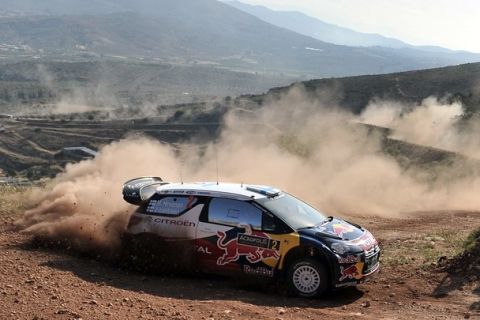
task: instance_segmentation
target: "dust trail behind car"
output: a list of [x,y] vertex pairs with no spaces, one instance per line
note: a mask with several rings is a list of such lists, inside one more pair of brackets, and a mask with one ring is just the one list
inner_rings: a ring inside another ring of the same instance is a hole
[[120,191],[123,182],[133,175],[151,175],[158,171],[159,165],[166,168],[175,166],[173,154],[170,149],[160,144],[147,139],[140,138],[133,140],[126,140],[106,146],[96,158],[67,166],[65,173],[58,175],[52,183],[44,188],[36,188],[29,193],[27,200],[32,206],[16,224],[25,232],[33,234],[41,238],[63,242],[74,249],[86,252],[93,250],[103,253],[110,253],[120,245],[120,236],[126,226],[127,220],[132,207],[122,201]]
[[[159,176],[168,181],[180,181],[180,171],[185,181],[216,181],[217,166],[220,180],[224,182],[243,182],[274,185],[303,198],[327,214],[338,215],[352,215],[403,216],[407,212],[445,210],[480,210],[480,175],[473,166],[465,176],[465,169],[454,161],[435,164],[435,173],[427,179],[423,169],[402,166],[397,159],[384,153],[382,147],[383,135],[352,122],[375,123],[373,108],[379,108],[374,103],[360,116],[347,113],[334,106],[310,100],[301,88],[295,88],[277,100],[269,101],[255,112],[232,112],[226,116],[224,128],[217,141],[201,146],[195,143],[185,143],[176,149],[147,138],[133,137],[104,146],[95,159],[70,165],[45,188],[35,190],[28,196],[32,207],[16,224],[21,230],[44,238],[67,242],[69,246],[83,251],[98,250],[113,252],[119,245],[131,209],[121,198],[122,183],[135,176]],[[458,130],[462,106],[444,104],[436,100],[430,100],[419,106],[404,106],[400,104],[384,102],[381,109],[389,115],[389,122],[407,141],[424,143],[434,146],[452,146],[455,141],[473,141],[471,130]],[[476,154],[474,142],[468,144],[468,154]],[[443,118],[442,125],[420,125],[436,123]],[[455,151],[463,151],[457,142]]]

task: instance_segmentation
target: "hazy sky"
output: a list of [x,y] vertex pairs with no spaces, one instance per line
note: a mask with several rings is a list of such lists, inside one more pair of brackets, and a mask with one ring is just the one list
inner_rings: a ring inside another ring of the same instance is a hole
[[246,3],[263,5],[276,10],[291,10],[300,11],[321,20],[353,29],[357,31],[376,33],[396,38],[413,44],[430,45],[437,45],[453,49],[459,49],[480,52],[480,0],[239,0]]

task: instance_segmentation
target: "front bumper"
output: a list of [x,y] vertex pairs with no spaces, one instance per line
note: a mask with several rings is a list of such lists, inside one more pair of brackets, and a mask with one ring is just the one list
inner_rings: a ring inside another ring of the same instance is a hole
[[380,269],[380,264],[379,260],[380,256],[380,249],[374,251],[374,253],[369,255],[363,254],[356,256],[348,256],[353,260],[353,257],[357,258],[355,262],[353,261],[347,261],[345,264],[345,258],[339,257],[339,262],[336,267],[336,275],[333,285],[335,288],[339,288],[353,286],[363,283],[371,279]]

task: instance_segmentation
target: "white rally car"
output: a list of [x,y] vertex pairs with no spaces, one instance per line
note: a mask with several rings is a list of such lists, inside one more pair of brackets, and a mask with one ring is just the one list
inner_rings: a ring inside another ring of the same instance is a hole
[[176,270],[187,269],[238,276],[243,275],[272,278],[284,281],[295,294],[306,297],[318,296],[330,288],[353,286],[366,280],[379,270],[380,249],[377,242],[370,232],[358,225],[336,218],[326,216],[307,204],[285,192],[266,186],[220,183],[166,183],[159,178],[150,177],[133,179],[125,183],[123,191],[124,199],[138,207],[131,217],[124,238],[131,257],[135,263],[149,267],[170,267]]

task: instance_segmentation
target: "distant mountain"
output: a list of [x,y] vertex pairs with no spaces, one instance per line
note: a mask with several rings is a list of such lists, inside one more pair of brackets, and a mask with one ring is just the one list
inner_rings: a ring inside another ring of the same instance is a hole
[[65,15],[76,14],[80,15],[85,14],[102,14],[122,11],[126,9],[114,1],[104,0],[48,0],[0,0],[0,16],[21,16],[44,15]]
[[467,60],[471,59],[471,53],[463,51],[455,51],[440,47],[434,46],[414,46],[400,40],[383,36],[379,34],[359,32],[322,21],[299,12],[291,11],[277,11],[261,6],[250,5],[239,1],[226,1],[226,3],[238,9],[257,17],[266,22],[322,41],[334,44],[359,47],[366,47],[379,46],[389,48],[401,49],[406,48],[434,53],[455,54],[462,56]]
[[[193,64],[208,64],[237,69],[300,75],[311,78],[320,77],[383,73],[442,66],[480,60],[480,55],[446,52],[433,52],[409,48],[399,49],[372,47],[353,47],[334,45],[275,26],[226,4],[213,0],[56,0],[47,1],[21,0],[0,0],[1,7],[8,17],[0,18],[0,49],[15,58],[55,56],[64,59],[72,56],[97,57],[103,55],[155,59],[171,62]],[[17,12],[17,16],[11,17],[12,12]]]
[[357,32],[353,30],[328,23],[322,21],[299,12],[291,11],[278,11],[272,10],[263,6],[251,5],[238,1],[226,1],[226,3],[234,7],[257,17],[269,23],[304,35],[310,36],[316,39],[330,43],[340,45],[355,46],[359,47],[378,46],[393,48],[402,48],[410,45],[399,40],[382,36],[378,34],[365,33]]

